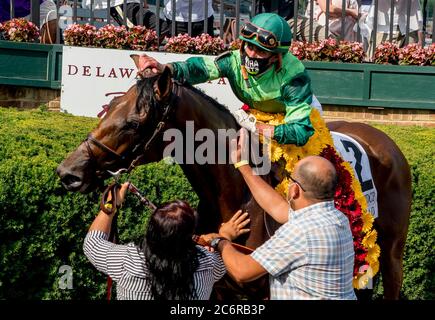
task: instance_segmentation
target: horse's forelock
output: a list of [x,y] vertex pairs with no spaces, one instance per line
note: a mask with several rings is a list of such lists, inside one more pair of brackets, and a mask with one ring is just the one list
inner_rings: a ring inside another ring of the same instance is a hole
[[157,78],[157,76],[150,78],[142,78],[137,81],[136,86],[137,93],[136,104],[136,108],[139,113],[143,108],[151,103],[155,102],[154,92],[153,89],[153,85],[155,81]]

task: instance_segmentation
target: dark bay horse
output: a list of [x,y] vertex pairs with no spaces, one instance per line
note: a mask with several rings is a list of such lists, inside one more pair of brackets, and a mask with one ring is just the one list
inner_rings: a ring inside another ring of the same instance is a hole
[[[57,171],[65,188],[71,191],[89,192],[95,189],[98,183],[109,177],[107,170],[113,171],[138,165],[161,160],[164,148],[170,143],[163,140],[163,134],[166,129],[175,128],[186,134],[186,121],[193,121],[195,132],[206,127],[215,133],[222,128],[238,130],[240,127],[227,109],[195,88],[172,81],[169,70],[167,68],[161,75],[141,79],[124,95],[111,100],[109,111],[84,142],[59,165]],[[383,280],[385,298],[398,299],[402,281],[402,259],[409,221],[411,198],[411,178],[408,163],[395,143],[384,133],[370,126],[359,123],[329,122],[329,129],[349,135],[359,142],[367,152],[378,194],[379,215],[374,225],[378,233],[378,242],[381,248],[380,264]],[[255,201],[239,172],[231,164],[193,164],[181,164],[182,169],[200,199],[198,210],[199,220],[197,233],[216,232],[220,223],[228,220],[240,207],[248,211],[251,219],[250,233],[237,241],[251,248],[256,248],[269,238],[271,228],[277,228]],[[216,144],[223,144],[228,151],[229,141],[216,140]],[[262,177],[272,184],[273,178],[272,174]],[[263,294],[266,290],[264,281],[250,287],[263,286]]]

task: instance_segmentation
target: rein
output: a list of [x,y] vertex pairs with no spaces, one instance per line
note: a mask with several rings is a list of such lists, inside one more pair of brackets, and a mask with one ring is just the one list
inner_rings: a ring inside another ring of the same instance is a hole
[[[115,214],[113,219],[108,241],[112,242],[116,244],[117,242],[117,221],[116,210],[118,209],[117,205],[117,192],[120,186],[117,180],[121,173],[115,175],[115,182],[111,183],[104,191],[101,199],[100,208],[103,212],[109,215],[111,214]],[[139,198],[140,202],[149,208],[154,211],[157,207],[149,200],[144,196],[141,193],[136,186],[129,182],[128,189],[129,191]],[[111,299],[113,280],[109,275],[107,278],[107,300],[110,301]],[[107,199],[109,194],[112,194],[112,198],[109,202]]]

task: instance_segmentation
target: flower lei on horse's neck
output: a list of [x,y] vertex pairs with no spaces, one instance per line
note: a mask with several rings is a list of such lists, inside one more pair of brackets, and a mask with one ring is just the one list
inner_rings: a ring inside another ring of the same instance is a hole
[[[319,155],[327,159],[332,162],[336,169],[338,177],[338,183],[334,199],[335,207],[342,212],[348,217],[354,241],[355,256],[353,286],[358,289],[364,288],[368,282],[379,270],[379,262],[380,248],[376,242],[377,238],[377,232],[373,228],[374,217],[367,211],[367,204],[366,199],[362,192],[360,184],[355,178],[354,171],[350,164],[342,159],[335,149],[331,135],[325,123],[317,110],[313,109],[310,116],[310,119],[315,131],[306,144],[300,147],[293,145],[280,145],[274,140],[270,141],[269,156],[272,162],[285,161],[285,170],[290,173],[292,172],[296,163],[301,159],[307,156],[314,155]],[[265,123],[271,125],[278,125],[284,123],[284,115],[266,113],[253,109],[246,110],[254,115],[258,122]],[[276,190],[284,196],[288,193],[289,180],[285,178],[277,185]]]

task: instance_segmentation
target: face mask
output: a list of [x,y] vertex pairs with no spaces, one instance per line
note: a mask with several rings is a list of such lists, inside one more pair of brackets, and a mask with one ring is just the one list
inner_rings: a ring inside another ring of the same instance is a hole
[[269,59],[267,58],[252,58],[248,57],[245,53],[242,56],[242,63],[245,67],[247,72],[251,75],[257,75],[262,73],[266,71],[269,67]]

